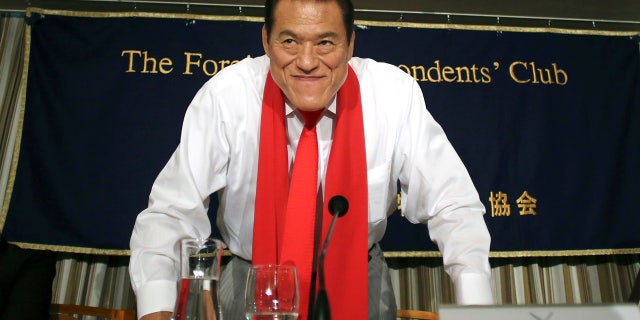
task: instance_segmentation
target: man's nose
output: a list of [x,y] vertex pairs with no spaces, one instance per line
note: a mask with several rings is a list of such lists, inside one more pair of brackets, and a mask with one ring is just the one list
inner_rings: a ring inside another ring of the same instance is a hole
[[313,45],[309,43],[304,44],[301,49],[298,53],[297,62],[298,69],[299,68],[305,72],[310,72],[314,70],[318,65],[318,59],[317,54]]

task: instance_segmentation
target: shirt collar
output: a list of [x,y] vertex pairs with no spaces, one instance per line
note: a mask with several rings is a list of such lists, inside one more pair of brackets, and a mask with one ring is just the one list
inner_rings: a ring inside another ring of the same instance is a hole
[[[335,115],[336,113],[336,104],[337,98],[336,100],[337,94],[336,97],[334,97],[331,103],[327,109],[332,115]],[[289,104],[285,102],[285,116],[290,116],[294,113],[295,109],[292,108]]]

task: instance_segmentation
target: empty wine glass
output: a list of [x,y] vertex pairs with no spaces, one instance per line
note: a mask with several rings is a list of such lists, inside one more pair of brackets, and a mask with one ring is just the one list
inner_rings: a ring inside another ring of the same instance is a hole
[[299,291],[297,273],[295,266],[289,265],[261,265],[257,266],[253,266],[249,271],[246,287],[245,300],[245,312],[247,320],[294,320],[298,318],[299,310]]

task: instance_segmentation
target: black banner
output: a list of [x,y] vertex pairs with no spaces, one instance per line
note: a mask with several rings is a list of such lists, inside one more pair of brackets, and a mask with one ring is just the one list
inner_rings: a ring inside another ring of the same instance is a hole
[[[423,89],[428,109],[444,128],[467,167],[487,209],[486,220],[492,235],[492,251],[506,253],[608,250],[640,249],[640,216],[635,211],[640,188],[640,37],[636,34],[581,33],[479,30],[397,26],[376,26],[360,22],[356,31],[355,55],[392,63],[415,77]],[[145,208],[153,181],[177,145],[184,112],[195,92],[209,77],[238,60],[263,54],[260,36],[262,22],[218,20],[203,16],[201,20],[101,14],[91,17],[84,13],[53,14],[40,12],[29,16],[28,76],[19,157],[8,193],[10,201],[2,234],[10,241],[54,246],[67,250],[126,250],[136,215]],[[426,226],[409,224],[398,211],[390,219],[389,229],[382,244],[386,251],[400,252],[437,250],[429,241]]]

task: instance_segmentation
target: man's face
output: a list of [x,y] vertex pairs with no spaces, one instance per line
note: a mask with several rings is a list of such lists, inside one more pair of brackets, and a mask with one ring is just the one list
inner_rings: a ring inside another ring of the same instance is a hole
[[270,67],[273,79],[282,90],[290,106],[305,111],[313,111],[325,108],[329,105],[346,78],[348,67],[348,62],[353,55],[354,34],[348,42],[341,11],[337,3],[330,1],[321,2],[311,1],[281,0],[276,6],[273,14],[274,20],[269,41],[264,27],[262,33],[263,46],[270,59]]

